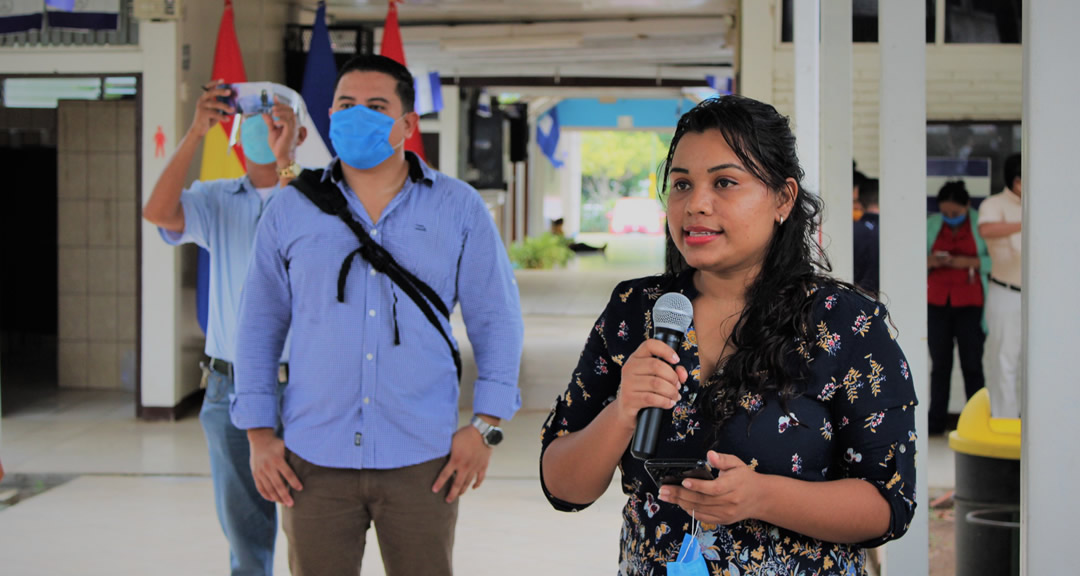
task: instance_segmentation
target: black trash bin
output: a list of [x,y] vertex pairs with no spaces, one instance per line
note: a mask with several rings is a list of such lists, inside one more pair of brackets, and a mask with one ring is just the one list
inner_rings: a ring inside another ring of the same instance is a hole
[[956,474],[954,499],[955,505],[955,530],[956,576],[1018,576],[1020,561],[1020,419],[992,419],[988,390],[982,389],[970,399],[961,414],[957,429],[950,434],[949,445],[955,452]]

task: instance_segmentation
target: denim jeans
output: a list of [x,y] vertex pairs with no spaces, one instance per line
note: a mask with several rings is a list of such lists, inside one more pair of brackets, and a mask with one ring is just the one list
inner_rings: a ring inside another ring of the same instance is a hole
[[230,546],[231,576],[270,576],[273,572],[274,545],[277,532],[276,504],[264,499],[257,491],[250,467],[250,450],[246,432],[232,425],[229,412],[230,396],[234,391],[234,383],[229,375],[210,370],[208,376],[207,387],[200,415],[200,421],[208,442],[216,512]]

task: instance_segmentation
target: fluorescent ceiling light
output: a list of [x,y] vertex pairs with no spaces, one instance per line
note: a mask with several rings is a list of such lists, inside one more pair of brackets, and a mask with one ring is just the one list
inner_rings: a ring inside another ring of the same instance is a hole
[[581,47],[583,43],[583,34],[557,34],[556,35],[530,36],[513,36],[466,38],[451,38],[440,40],[440,46],[442,50],[450,52],[473,52],[514,51],[544,49],[561,49]]

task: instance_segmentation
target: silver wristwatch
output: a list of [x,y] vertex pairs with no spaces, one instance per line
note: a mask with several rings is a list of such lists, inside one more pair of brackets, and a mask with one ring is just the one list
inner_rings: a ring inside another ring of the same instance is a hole
[[503,440],[503,432],[501,428],[490,424],[486,422],[478,416],[474,415],[471,420],[471,425],[479,431],[485,444],[490,447],[497,445]]

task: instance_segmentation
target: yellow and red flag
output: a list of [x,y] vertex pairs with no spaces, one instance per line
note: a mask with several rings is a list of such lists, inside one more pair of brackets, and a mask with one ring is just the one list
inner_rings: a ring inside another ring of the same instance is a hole
[[[403,65],[407,66],[399,24],[396,5],[399,0],[390,0],[388,12],[384,27],[380,50],[381,55],[392,59]],[[414,152],[421,158],[426,160],[419,126],[417,126],[412,135],[405,143],[405,150]]]
[[[244,157],[240,142],[236,143],[230,152],[228,143],[234,119],[230,116],[224,118],[209,131],[205,138],[204,143],[200,179],[204,181],[228,178],[237,178],[246,174]],[[226,84],[245,82],[246,78],[242,57],[235,30],[233,8],[231,0],[225,0],[224,11],[219,29],[215,51],[212,79],[223,80]]]
[[[204,139],[200,177],[201,181],[238,178],[246,173],[244,156],[239,142],[229,151],[229,137],[234,121],[232,116],[223,116],[220,122],[211,128]],[[225,0],[215,51],[212,80],[221,80],[227,84],[245,82],[246,76],[235,30],[233,7],[231,0]],[[201,328],[206,334],[207,326],[209,296],[210,254],[203,249],[199,249],[196,298],[197,318]]]

